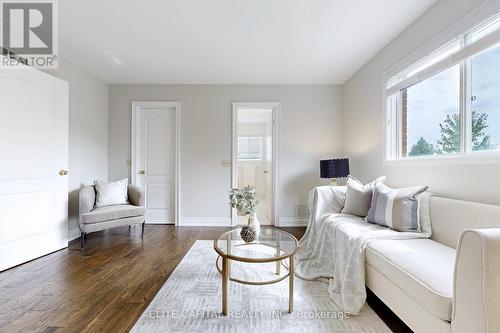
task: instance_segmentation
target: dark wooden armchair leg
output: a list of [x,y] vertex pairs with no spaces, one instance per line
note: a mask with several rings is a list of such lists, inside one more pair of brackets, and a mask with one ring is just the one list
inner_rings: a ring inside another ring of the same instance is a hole
[[144,223],[143,221],[142,226],[141,238],[143,238],[144,233],[145,221]]
[[86,233],[82,232],[81,231],[80,242],[81,250],[83,253],[84,249],[84,241]]

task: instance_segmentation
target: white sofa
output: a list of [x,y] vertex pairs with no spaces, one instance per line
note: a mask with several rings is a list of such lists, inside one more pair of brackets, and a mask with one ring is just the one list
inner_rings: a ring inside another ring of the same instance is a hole
[[432,197],[430,205],[432,228],[432,239],[394,240],[381,240],[370,243],[366,250],[365,274],[367,287],[410,327],[415,333],[444,332],[461,333],[500,332],[500,206],[496,206],[448,199],[440,197]]

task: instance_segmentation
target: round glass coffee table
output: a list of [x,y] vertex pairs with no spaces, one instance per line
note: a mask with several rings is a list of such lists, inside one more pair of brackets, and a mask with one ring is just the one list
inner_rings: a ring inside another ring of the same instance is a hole
[[[259,238],[250,243],[246,243],[240,238],[241,227],[222,233],[218,238],[214,240],[214,249],[219,255],[216,261],[216,267],[222,277],[222,313],[227,316],[228,310],[228,282],[231,281],[238,283],[250,285],[264,285],[276,283],[281,281],[288,277],[289,279],[289,313],[293,313],[293,294],[294,272],[294,255],[297,250],[298,241],[294,236],[285,231],[268,227],[261,227]],[[231,261],[238,262],[239,267],[241,263],[248,264],[250,270],[251,264],[264,263],[276,263],[272,273],[275,278],[262,280],[249,280],[242,278],[238,278],[237,274],[233,274],[231,270]],[[283,274],[281,271],[282,262],[288,261],[288,268]]]

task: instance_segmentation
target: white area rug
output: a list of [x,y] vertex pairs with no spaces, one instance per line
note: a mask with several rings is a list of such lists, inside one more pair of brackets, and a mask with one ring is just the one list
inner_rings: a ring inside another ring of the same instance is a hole
[[[221,315],[221,277],[215,266],[217,255],[213,248],[213,241],[198,240],[192,247],[133,327],[131,332],[263,332],[267,333],[280,331],[293,332],[350,332],[383,333],[391,331],[367,304],[358,316],[349,316],[341,312],[331,300],[328,293],[328,284],[320,281],[305,281],[296,277],[294,288],[294,312],[288,315],[288,278],[276,284],[261,286],[252,286],[229,282],[228,299],[228,307],[229,313],[227,317]],[[232,272],[239,277],[252,278],[258,276],[268,278],[272,275],[275,265],[249,264],[236,267],[237,263],[233,263]]]

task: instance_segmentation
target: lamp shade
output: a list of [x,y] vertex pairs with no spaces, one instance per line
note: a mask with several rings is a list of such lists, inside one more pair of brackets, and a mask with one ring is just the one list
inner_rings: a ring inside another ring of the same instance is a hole
[[349,165],[349,160],[346,158],[337,159],[320,160],[320,178],[341,178],[346,177],[350,174]]

